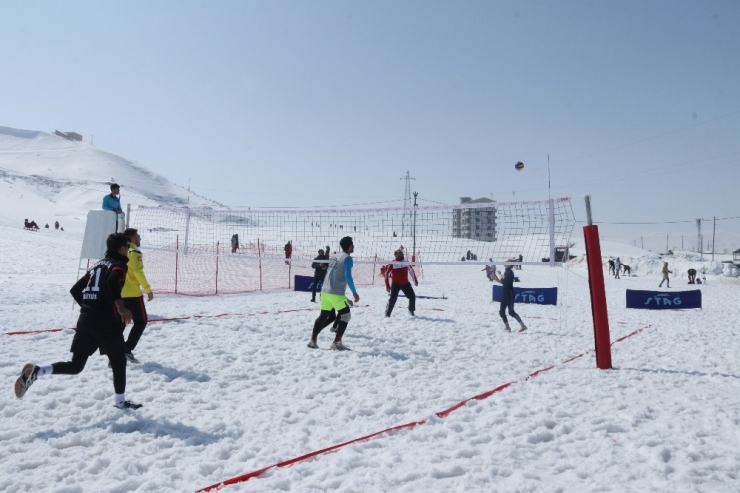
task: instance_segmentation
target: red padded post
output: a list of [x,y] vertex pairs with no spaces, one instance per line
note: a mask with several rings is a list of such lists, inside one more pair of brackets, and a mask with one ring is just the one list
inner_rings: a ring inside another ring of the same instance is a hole
[[585,241],[587,260],[593,321],[594,327],[595,346],[597,369],[611,369],[611,346],[603,269],[598,230],[597,224],[583,227]]

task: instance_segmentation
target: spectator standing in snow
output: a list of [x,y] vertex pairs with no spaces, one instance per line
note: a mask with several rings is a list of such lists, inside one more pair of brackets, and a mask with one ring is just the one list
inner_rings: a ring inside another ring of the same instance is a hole
[[696,270],[692,268],[691,268],[689,269],[688,270],[688,280],[689,278],[688,284],[695,284],[696,272]]
[[669,281],[669,274],[673,273],[668,268],[668,262],[663,262],[663,266],[662,270],[663,278],[660,283],[659,287],[662,287],[663,282],[667,282],[667,287],[670,288]]
[[615,279],[620,279],[620,273],[622,266],[621,261],[619,257],[616,257],[618,258],[614,261]]
[[59,230],[59,222],[57,221],[55,221],[55,230]]
[[284,248],[285,255],[286,261],[285,260],[286,265],[290,265],[290,261],[292,254],[292,248],[293,250],[292,244],[292,240],[289,240],[286,244]]

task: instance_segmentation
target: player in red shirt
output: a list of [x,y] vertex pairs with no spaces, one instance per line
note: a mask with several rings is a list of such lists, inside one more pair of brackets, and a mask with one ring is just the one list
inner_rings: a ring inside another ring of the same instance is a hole
[[[399,249],[394,252],[395,258],[390,265],[385,266],[385,270],[384,277],[387,291],[390,295],[385,314],[386,317],[390,317],[398,296],[399,291],[402,291],[409,301],[409,312],[413,317],[415,310],[415,293],[409,281],[410,276],[414,283],[418,287],[418,281],[412,266],[404,262],[404,256],[403,251]],[[392,279],[392,286],[390,282]]]

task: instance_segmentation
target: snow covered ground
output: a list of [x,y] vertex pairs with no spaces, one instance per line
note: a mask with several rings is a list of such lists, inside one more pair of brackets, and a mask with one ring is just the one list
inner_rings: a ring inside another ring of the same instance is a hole
[[103,197],[110,193],[109,184],[115,181],[121,185],[121,198],[124,211],[129,204],[134,209],[140,205],[155,206],[161,204],[214,206],[215,202],[191,193],[135,162],[86,143],[67,140],[47,132],[23,130],[0,126],[0,225],[12,227],[22,225],[25,218],[34,221],[43,229],[47,223],[54,232],[54,222],[58,221],[66,233],[84,231],[87,212],[92,209],[100,209]]
[[[612,346],[613,371],[595,369],[586,264],[575,260],[570,268],[526,267],[518,272],[522,287],[559,287],[559,306],[517,305],[530,330],[504,334],[485,274],[475,267],[426,267],[417,294],[448,299],[418,299],[417,317],[409,318],[401,298],[390,320],[382,316],[387,296],[383,287],[364,288],[344,340],[354,351],[339,353],[328,350],[332,335],[326,332],[319,338],[320,351],[305,348],[317,310],[308,293],[278,292],[196,298],[161,294],[148,304],[151,319],[204,316],[149,325],[135,353],[142,363],[129,367],[127,395],[145,406],[138,411],[121,412],[113,407],[113,386],[106,358],[95,355],[79,376],[47,376],[38,380],[21,401],[10,390],[22,366],[28,362],[44,364],[68,359],[73,330],[9,336],[7,332],[72,327],[77,317],[68,290],[75,278],[82,235],[0,227],[0,316],[4,353],[0,373],[7,390],[0,394],[0,491],[97,492],[192,492],[215,483],[394,426],[425,420],[422,425],[386,434],[283,468],[274,468],[249,481],[222,487],[225,492],[301,491],[710,492],[740,492],[740,373],[737,366],[740,280],[711,271],[704,286],[686,286],[684,267],[695,260],[669,259],[674,275],[670,290],[701,288],[704,310],[648,311],[624,309],[626,288],[656,289],[661,277],[651,266],[661,259],[636,257],[631,248],[602,244],[603,255],[635,258],[636,276],[606,280],[612,340],[635,333]],[[442,419],[434,414],[508,382],[515,383],[483,400],[473,400]]]

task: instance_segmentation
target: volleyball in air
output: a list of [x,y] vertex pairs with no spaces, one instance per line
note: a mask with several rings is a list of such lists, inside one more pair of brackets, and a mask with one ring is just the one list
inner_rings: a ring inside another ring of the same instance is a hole
[[520,161],[518,161],[514,166],[517,171],[522,171],[524,168],[524,163]]

